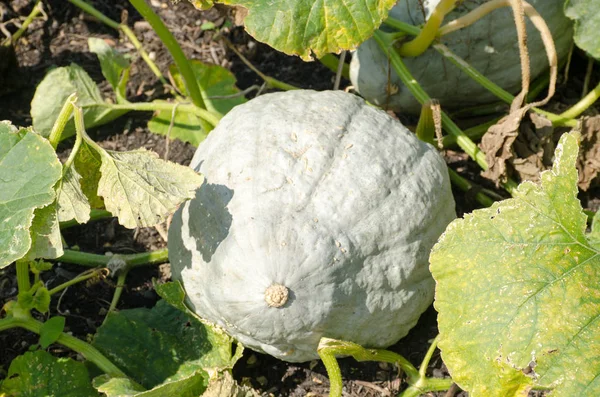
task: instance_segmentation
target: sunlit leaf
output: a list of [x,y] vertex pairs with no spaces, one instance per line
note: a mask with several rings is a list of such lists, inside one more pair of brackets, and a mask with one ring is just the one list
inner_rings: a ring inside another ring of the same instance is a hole
[[163,222],[185,200],[194,197],[196,189],[201,185],[203,178],[190,168],[159,159],[157,155],[144,149],[124,152],[106,151],[102,154],[101,176],[98,187],[98,194],[103,197],[106,209],[119,218],[121,224],[129,228],[153,226]]
[[353,49],[370,37],[386,17],[396,0],[375,0],[355,1],[333,0],[328,1],[310,0],[223,0],[225,4],[241,6],[249,10],[244,22],[248,32],[257,40],[265,43],[278,50],[290,55],[298,55],[306,60],[311,59],[312,52],[318,58],[328,53],[337,53],[342,50]]
[[98,397],[98,394],[91,385],[87,370],[84,364],[68,358],[57,358],[44,351],[36,351],[23,354],[12,361],[6,378],[0,386],[0,395],[20,397],[46,397],[50,396],[71,397]]
[[[74,63],[69,66],[56,68],[49,71],[37,87],[31,105],[31,114],[35,131],[46,137],[50,134],[52,128],[67,98],[73,93],[77,93],[78,100],[77,105],[84,107],[84,118],[86,127],[90,128],[108,123],[126,113],[126,110],[113,110],[100,106],[91,106],[105,103],[98,88],[94,82],[82,68]],[[75,128],[72,119],[64,129],[61,139],[69,137],[75,134]]]
[[590,244],[586,232],[586,217],[577,198],[577,173],[575,165],[578,152],[578,134],[564,134],[558,145],[552,170],[542,173],[540,185],[527,182],[521,184],[512,198],[496,203],[492,207],[476,211],[450,224],[431,254],[431,270],[437,283],[435,306],[439,313],[440,347],[443,358],[454,380],[472,396],[511,396],[528,391],[531,387],[548,388],[551,396],[600,396],[600,257],[598,249]]
[[5,123],[0,123],[0,130],[0,268],[4,267],[14,261],[23,257],[30,249],[32,242],[30,232],[35,210],[46,206],[53,202],[55,198],[54,186],[61,176],[61,165],[51,145],[44,139],[31,131],[23,129],[19,131]]

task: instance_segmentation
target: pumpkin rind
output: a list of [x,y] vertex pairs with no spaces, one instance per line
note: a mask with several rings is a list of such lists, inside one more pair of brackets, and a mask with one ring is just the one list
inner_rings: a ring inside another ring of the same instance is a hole
[[[516,30],[511,9],[506,7],[494,11],[472,25],[442,37],[441,41],[483,75],[509,92],[516,93],[521,89],[521,72]],[[350,67],[350,79],[356,90],[368,101],[391,110],[415,114],[420,113],[420,106],[393,70],[387,58],[373,38],[369,39],[358,47],[353,55]],[[496,97],[461,71],[431,47],[419,57],[402,59],[415,79],[432,98],[438,99],[443,107],[450,109],[499,101]],[[572,22],[563,13],[564,0],[527,0],[545,20],[553,36],[559,60],[566,56],[572,43]],[[548,61],[539,32],[526,19],[532,79],[548,71]],[[391,17],[416,26],[424,23],[423,12],[419,5],[419,0],[402,0],[389,12]],[[465,14],[488,0],[469,0],[456,7],[443,21],[448,22]],[[425,15],[429,16],[440,0],[424,0]]]
[[[387,347],[405,335],[433,300],[434,284],[428,269],[428,256],[431,248],[455,214],[446,165],[434,147],[420,141],[408,130],[384,112],[369,106],[359,97],[339,91],[319,92],[305,90],[263,95],[235,108],[226,115],[197,150],[190,166],[204,175],[205,181],[195,197],[178,210],[171,223],[168,242],[173,278],[181,281],[186,291],[188,303],[201,317],[221,327],[246,346],[288,361],[300,362],[317,358],[317,345],[322,336],[347,340],[369,347]],[[279,297],[266,299],[267,290],[277,285]]]

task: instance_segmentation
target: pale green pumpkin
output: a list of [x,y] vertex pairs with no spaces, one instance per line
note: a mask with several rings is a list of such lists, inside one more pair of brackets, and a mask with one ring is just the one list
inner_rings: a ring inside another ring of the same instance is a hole
[[370,347],[386,347],[405,336],[433,300],[434,284],[428,269],[428,257],[431,248],[455,214],[446,165],[434,147],[420,141],[397,121],[382,111],[369,106],[359,97],[342,92],[291,91],[261,96],[233,109],[199,147],[190,166],[205,175],[205,182],[194,198],[181,207],[175,215],[169,231],[169,253],[174,278],[181,281],[186,291],[188,304],[203,318],[221,327],[246,346],[288,361],[304,361],[317,358],[317,344],[322,336],[352,341]]

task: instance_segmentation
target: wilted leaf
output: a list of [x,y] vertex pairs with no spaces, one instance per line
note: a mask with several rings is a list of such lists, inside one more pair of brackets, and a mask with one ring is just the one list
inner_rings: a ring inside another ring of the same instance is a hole
[[579,186],[583,191],[588,190],[597,177],[600,172],[600,116],[593,116],[595,117],[583,118],[582,124],[580,153],[577,165],[579,173]]
[[77,171],[73,163],[64,170],[64,175],[57,188],[58,218],[59,222],[65,222],[74,219],[81,224],[86,223],[90,218],[90,212],[91,210],[89,202],[85,194],[83,193],[80,181],[81,177]]
[[[31,105],[31,114],[35,131],[46,137],[50,134],[52,127],[68,97],[73,93],[77,93],[77,105],[84,107],[84,118],[86,127],[90,128],[108,123],[126,113],[126,110],[111,110],[105,107],[85,107],[89,105],[105,103],[98,88],[94,82],[82,68],[75,64],[66,67],[60,67],[49,71],[37,87]],[[76,134],[72,118],[64,129],[61,140]]]
[[232,367],[231,339],[227,339],[224,343],[221,335],[216,334],[193,317],[185,314],[161,300],[153,309],[139,308],[109,314],[104,324],[99,328],[93,344],[113,362],[119,363],[121,369],[146,388],[151,389],[157,386],[187,378],[198,371],[223,370]]
[[528,109],[523,108],[511,113],[502,119],[496,124],[490,127],[486,133],[482,138],[480,146],[482,150],[486,155],[486,160],[489,168],[482,173],[483,176],[493,181],[498,185],[507,181],[508,175],[507,163],[513,156],[512,146],[514,142],[519,134],[519,127],[522,119]]
[[197,397],[203,394],[208,382],[208,374],[201,369],[187,376],[175,380],[166,382],[156,386],[150,390],[146,390],[142,387],[131,380],[126,378],[111,378],[105,375],[94,378],[93,384],[97,389],[108,397],[163,397],[167,396],[188,397]]
[[57,206],[55,202],[45,207],[36,209],[34,213],[34,218],[31,227],[31,247],[25,257],[26,259],[31,260],[38,258],[53,259],[63,255],[63,248],[57,213]]
[[598,39],[598,30],[600,27],[600,14],[598,11],[598,4],[597,0],[566,0],[565,7],[565,15],[575,21],[575,30],[574,39],[577,46],[585,51],[591,56],[600,60],[600,42]]
[[98,209],[104,209],[104,201],[98,194],[98,187],[101,176],[100,169],[102,162],[101,155],[98,153],[83,140],[75,158],[74,165],[81,174],[80,182],[82,191],[87,198],[91,208]]
[[194,197],[196,189],[201,185],[204,178],[190,168],[161,160],[155,153],[142,149],[124,152],[104,151],[102,156],[101,176],[98,187],[98,194],[103,197],[106,209],[119,218],[119,222],[127,228],[154,226],[162,222],[185,200]]
[[98,397],[98,393],[92,388],[86,367],[81,363],[68,358],[57,358],[44,351],[37,351],[26,353],[14,359],[9,368],[7,377],[0,386],[0,396],[4,393],[8,396],[21,397],[45,397],[49,396],[72,397]]
[[290,55],[297,55],[306,60],[312,59],[313,52],[317,58],[329,53],[337,53],[343,50],[353,49],[370,37],[386,17],[397,0],[367,0],[360,2],[348,2],[341,0],[323,1],[283,0],[270,1],[264,0],[224,0],[223,3],[230,5],[239,5],[248,9],[248,14],[244,21],[247,31],[257,40],[265,43],[278,50]]
[[39,135],[27,130],[16,131],[6,123],[1,123],[0,129],[0,268],[4,267],[16,260],[21,258],[29,251],[32,242],[30,233],[35,209],[47,206],[55,200],[54,186],[61,176],[61,165],[51,145]]
[[232,376],[230,372],[227,371],[218,377],[211,379],[207,389],[202,396],[205,397],[260,397],[261,395],[255,390],[247,386],[240,386]]
[[600,396],[600,254],[585,234],[586,218],[577,197],[577,134],[564,134],[557,147],[553,169],[542,173],[540,185],[525,181],[519,186],[513,198],[496,203],[490,208],[479,210],[451,223],[430,255],[431,270],[437,283],[435,306],[439,313],[440,347],[444,361],[455,381],[473,396],[513,396],[516,391],[525,392],[532,386],[550,388],[553,396]]

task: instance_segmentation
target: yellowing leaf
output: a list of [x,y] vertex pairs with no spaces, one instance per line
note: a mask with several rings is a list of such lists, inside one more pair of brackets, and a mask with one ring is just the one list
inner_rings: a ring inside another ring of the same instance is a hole
[[311,60],[313,55],[319,58],[328,53],[337,53],[343,50],[353,49],[370,37],[386,17],[397,0],[374,0],[356,1],[334,0],[325,1],[319,0],[224,0],[223,3],[230,5],[238,5],[248,9],[248,14],[244,21],[247,30],[254,38],[290,55],[297,55],[306,60]]
[[575,166],[578,150],[578,134],[565,134],[558,144],[553,169],[542,173],[540,185],[527,182],[520,185],[514,198],[495,203],[492,207],[477,211],[451,223],[430,255],[431,270],[437,283],[435,306],[439,313],[440,347],[443,358],[454,380],[472,396],[513,396],[525,392],[531,387],[551,388],[550,396],[600,396],[600,254],[586,237],[586,218],[577,199],[577,172]]
[[98,194],[103,197],[106,209],[118,217],[121,224],[129,228],[153,226],[163,222],[184,200],[192,198],[195,194],[195,190],[201,185],[203,178],[190,168],[158,159],[157,155],[144,149],[126,152],[102,151],[102,164],[100,169],[101,175],[98,187]]

